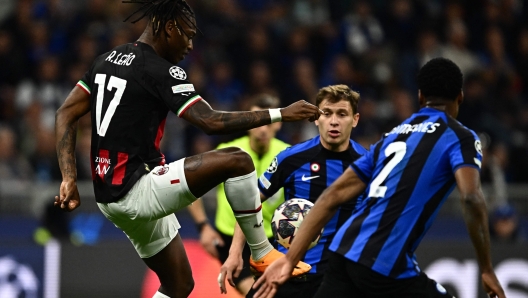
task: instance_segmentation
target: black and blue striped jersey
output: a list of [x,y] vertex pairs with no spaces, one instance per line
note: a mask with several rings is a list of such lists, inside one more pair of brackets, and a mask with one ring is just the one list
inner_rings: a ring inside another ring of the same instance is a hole
[[[307,199],[314,203],[321,193],[347,169],[353,161],[365,154],[367,150],[354,141],[350,140],[350,147],[344,152],[335,152],[325,149],[320,142],[320,135],[309,140],[286,149],[277,155],[267,170],[259,179],[259,187],[261,192],[268,197],[273,195],[283,186],[286,200],[296,198]],[[313,266],[310,273],[319,273],[323,271],[329,256],[328,247],[337,229],[349,218],[356,206],[357,200],[353,200],[342,206],[324,228],[323,234],[318,244],[307,252],[303,261]],[[286,252],[285,247],[279,247],[279,251]]]
[[373,145],[368,153],[356,161],[351,166],[361,180],[367,184],[366,197],[360,204],[355,212],[336,233],[330,248],[350,260],[364,265],[381,274],[394,278],[405,278],[417,276],[420,272],[414,252],[435,218],[441,206],[456,185],[454,174],[458,168],[467,166],[474,167],[480,170],[482,157],[481,144],[476,134],[442,111],[431,108],[423,108],[384,136],[379,142]]

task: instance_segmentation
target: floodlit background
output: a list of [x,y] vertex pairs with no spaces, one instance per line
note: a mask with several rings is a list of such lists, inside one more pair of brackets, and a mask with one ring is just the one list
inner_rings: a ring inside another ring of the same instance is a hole
[[[197,15],[198,26],[203,33],[194,39],[194,51],[180,64],[197,90],[214,108],[225,110],[245,109],[248,97],[264,92],[277,95],[285,106],[299,99],[313,101],[318,88],[332,84],[345,84],[361,93],[359,124],[351,136],[366,147],[417,109],[417,88],[415,80],[418,69],[430,58],[442,56],[452,59],[463,70],[465,100],[458,119],[465,125],[479,133],[484,146],[482,178],[488,202],[493,239],[493,257],[499,276],[510,297],[528,297],[528,123],[528,2],[520,0],[470,0],[454,1],[432,0],[331,0],[188,0]],[[90,117],[80,120],[77,144],[79,186],[84,201],[80,209],[68,215],[50,207],[61,180],[55,152],[54,113],[96,57],[123,43],[135,41],[145,28],[145,20],[134,24],[122,22],[137,6],[114,0],[0,0],[0,297],[149,297],[157,285],[123,234],[100,214],[94,202],[89,161],[90,135]],[[455,192],[447,202],[417,254],[422,269],[441,282],[459,298],[483,297],[473,251],[466,232]],[[168,161],[213,149],[218,144],[241,135],[209,137],[171,114],[168,120],[161,148]],[[220,297],[216,284],[219,264],[200,249],[194,225],[185,210],[178,213],[196,283],[193,297]],[[317,132],[313,123],[285,125],[277,137],[292,144],[308,139]],[[212,220],[216,204],[211,192],[205,199]]]

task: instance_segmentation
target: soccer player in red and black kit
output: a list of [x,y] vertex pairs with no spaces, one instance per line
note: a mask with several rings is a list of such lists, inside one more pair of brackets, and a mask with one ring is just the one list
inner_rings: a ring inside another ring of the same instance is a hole
[[[258,264],[269,264],[281,255],[269,244],[262,226],[261,206],[255,170],[250,156],[238,148],[226,148],[186,158],[167,164],[158,146],[163,135],[166,116],[171,111],[210,134],[230,133],[247,130],[279,121],[316,120],[320,114],[319,108],[304,101],[299,101],[285,108],[245,112],[226,112],[213,110],[195,91],[184,70],[175,65],[193,49],[192,38],[198,33],[194,13],[184,0],[157,0],[152,1],[130,1],[144,4],[136,13],[142,14],[136,21],[148,16],[149,21],[144,32],[136,42],[119,46],[97,58],[85,75],[73,89],[56,114],[56,147],[63,180],[60,187],[60,195],[55,197],[55,205],[67,211],[72,211],[81,204],[76,184],[77,173],[74,152],[78,119],[90,111],[92,122],[91,159],[93,182],[96,200],[102,213],[126,234],[143,260],[159,277],[161,285],[154,297],[188,297],[194,286],[191,269],[178,230],[180,226],[174,214],[220,183],[225,182],[226,195],[251,249],[253,259]],[[296,270],[298,275],[307,272],[311,267],[301,262]]]

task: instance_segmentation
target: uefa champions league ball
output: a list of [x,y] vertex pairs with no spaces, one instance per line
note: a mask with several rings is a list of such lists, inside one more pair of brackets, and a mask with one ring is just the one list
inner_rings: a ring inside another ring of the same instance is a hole
[[[275,238],[279,244],[288,249],[290,246],[302,222],[314,204],[308,200],[295,198],[286,201],[279,206],[274,212],[271,223],[272,230]],[[323,231],[323,229],[310,244],[309,249],[315,246],[320,239]]]

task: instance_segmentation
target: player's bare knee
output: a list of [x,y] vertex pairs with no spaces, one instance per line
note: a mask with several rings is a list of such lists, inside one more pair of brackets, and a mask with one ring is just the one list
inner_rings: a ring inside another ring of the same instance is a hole
[[227,154],[226,161],[227,159],[226,166],[227,170],[231,170],[233,178],[234,177],[245,175],[255,170],[252,159],[249,154],[245,151],[239,148],[235,147],[230,147],[222,149],[223,153]]
[[179,279],[175,281],[169,285],[163,285],[163,287],[166,291],[170,293],[169,296],[172,297],[188,297],[193,290],[195,285],[194,280],[192,277],[191,278],[183,280]]

